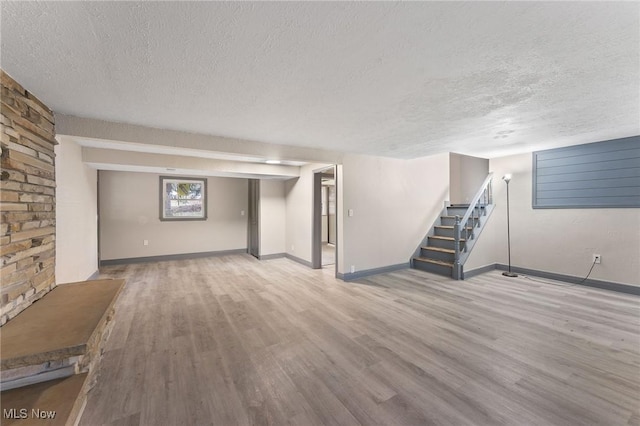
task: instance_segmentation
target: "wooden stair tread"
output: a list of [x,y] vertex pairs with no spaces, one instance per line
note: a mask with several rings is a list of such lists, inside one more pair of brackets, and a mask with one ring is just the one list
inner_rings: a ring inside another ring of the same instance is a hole
[[[436,225],[435,228],[452,229],[455,227],[452,225]],[[472,227],[466,226],[468,227],[464,227],[464,229],[471,230],[474,228]]]
[[0,369],[5,370],[18,367],[41,364],[45,362],[65,359],[77,355],[83,355],[95,342],[108,320],[118,295],[124,286],[124,279],[106,279],[59,285],[3,326],[0,333],[1,361]]
[[[441,216],[441,218],[454,219],[455,219],[456,216],[454,215],[443,215],[445,216]],[[468,219],[472,220],[470,219],[478,220],[478,217],[471,217]],[[461,219],[463,218],[461,217],[460,217]]]
[[[87,381],[87,372],[60,379],[53,380],[1,392],[3,413],[2,426],[15,425],[22,426],[33,425],[73,425],[81,414],[86,396],[86,389],[82,389]],[[31,409],[46,412],[55,412],[55,417],[51,419],[36,418]],[[12,409],[17,409],[16,415],[20,416],[20,409],[26,409],[26,418],[8,418],[5,413]]]
[[[450,208],[468,208],[471,206],[468,204],[452,204],[446,207]],[[480,208],[485,208],[485,205],[481,205],[477,207]]]
[[[453,237],[435,236],[429,236],[428,238],[443,240],[450,241],[454,241],[454,239]],[[463,239],[460,239],[461,242],[465,242],[467,240]]]
[[435,264],[448,267],[453,267],[453,264],[448,262],[435,259],[428,258],[422,257],[417,257],[413,260],[429,263]]
[[428,246],[422,246],[421,248],[426,250],[442,252],[443,253],[455,254],[455,250],[451,249],[447,249],[438,247]]

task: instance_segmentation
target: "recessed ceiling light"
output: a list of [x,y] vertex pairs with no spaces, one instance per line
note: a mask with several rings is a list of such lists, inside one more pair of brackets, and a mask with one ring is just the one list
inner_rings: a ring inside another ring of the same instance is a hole
[[281,164],[281,161],[279,160],[268,160],[267,159],[266,164]]

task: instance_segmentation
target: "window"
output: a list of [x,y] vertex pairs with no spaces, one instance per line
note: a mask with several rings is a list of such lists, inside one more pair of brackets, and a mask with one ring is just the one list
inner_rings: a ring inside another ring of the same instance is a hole
[[532,204],[533,208],[627,208],[640,207],[640,136],[631,137],[562,148],[533,152],[533,197]]
[[206,200],[207,188],[207,179],[183,178],[160,176],[160,221],[207,220],[207,204]]

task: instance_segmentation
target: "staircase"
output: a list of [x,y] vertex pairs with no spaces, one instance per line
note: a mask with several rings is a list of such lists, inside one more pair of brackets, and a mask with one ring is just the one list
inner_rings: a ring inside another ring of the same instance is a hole
[[456,279],[464,279],[464,264],[477,238],[484,227],[494,208],[491,191],[492,172],[487,177],[470,204],[459,204],[446,206],[415,252],[411,262],[412,268],[418,269]]

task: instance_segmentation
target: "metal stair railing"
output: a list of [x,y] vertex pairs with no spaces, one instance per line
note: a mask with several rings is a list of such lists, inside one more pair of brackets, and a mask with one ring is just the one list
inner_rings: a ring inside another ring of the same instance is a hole
[[[453,278],[460,281],[462,273],[460,259],[461,250],[467,251],[468,241],[474,238],[475,227],[480,226],[480,215],[486,215],[486,207],[493,203],[492,184],[493,173],[489,173],[482,185],[470,203],[465,214],[461,219],[459,215],[455,215],[454,234],[454,247],[455,255],[453,269]],[[463,238],[465,242],[463,250],[460,248]],[[471,218],[471,229],[468,229],[467,224]]]

